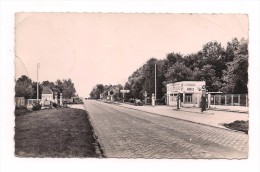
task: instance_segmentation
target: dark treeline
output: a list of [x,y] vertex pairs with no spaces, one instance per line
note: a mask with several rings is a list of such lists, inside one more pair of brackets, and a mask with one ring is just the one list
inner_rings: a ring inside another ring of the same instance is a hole
[[[40,83],[39,84],[39,99],[41,99],[41,94],[44,87],[47,88],[51,89],[55,94],[55,91],[58,95],[58,98],[61,92],[63,94],[63,98],[70,98],[74,96],[75,96],[76,92],[74,85],[74,84],[71,79],[67,79],[59,80],[59,78],[56,82],[44,81]],[[15,91],[15,96],[18,97],[25,97],[25,99],[36,99],[37,97],[37,82],[32,81],[30,78],[24,75],[21,76],[21,77],[16,80]]]
[[[248,79],[248,44],[247,40],[234,38],[233,40],[227,43],[226,47],[223,47],[220,42],[215,41],[209,42],[203,45],[202,49],[196,53],[185,55],[173,52],[168,54],[167,55],[166,59],[160,60],[153,58],[149,59],[145,64],[135,71],[133,73],[128,79],[127,83],[125,83],[125,88],[131,91],[127,94],[127,98],[143,98],[143,94],[146,90],[149,96],[154,93],[155,85],[154,83],[155,79],[155,62],[157,67],[157,73],[156,77],[157,81],[157,99],[164,99],[164,95],[166,94],[166,84],[181,81],[187,81],[191,80],[200,81],[206,80],[207,90],[211,92],[216,91],[222,91],[223,93],[244,94],[248,93],[247,85]],[[93,90],[98,88],[96,86]],[[94,98],[92,93],[91,97]]]
[[[124,87],[120,84],[116,85],[111,85],[111,84],[109,85],[97,84],[92,90],[90,94],[90,97],[94,99],[98,99],[100,98],[100,94],[102,94],[105,99],[108,95],[108,90],[113,87],[117,89],[118,90],[122,90],[123,88]],[[121,92],[116,92],[114,95],[114,99],[116,100],[120,100],[122,98],[122,94],[119,93]]]

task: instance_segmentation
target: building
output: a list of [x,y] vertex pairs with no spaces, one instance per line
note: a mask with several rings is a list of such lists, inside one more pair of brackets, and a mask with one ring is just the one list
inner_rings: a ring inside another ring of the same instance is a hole
[[176,106],[177,104],[177,96],[179,92],[180,94],[181,107],[182,106],[200,107],[200,102],[202,94],[202,88],[205,88],[206,82],[204,81],[180,81],[182,82],[171,83],[167,84],[167,105],[172,106]]
[[109,88],[108,92],[107,96],[108,94],[107,99],[110,99],[112,101],[114,100],[116,93],[117,95],[120,91],[120,88],[115,86],[111,86],[113,87]]
[[51,89],[49,88],[45,88],[47,87],[43,88],[42,93],[41,100],[44,105],[45,103],[43,102],[47,101],[54,102],[53,95],[53,93]]

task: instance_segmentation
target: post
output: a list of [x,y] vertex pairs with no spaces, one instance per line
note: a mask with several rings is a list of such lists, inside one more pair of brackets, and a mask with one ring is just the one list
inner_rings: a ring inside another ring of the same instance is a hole
[[248,95],[246,93],[246,107],[248,107]]
[[38,64],[37,62],[37,103],[39,99],[39,90],[38,77],[38,70],[40,66],[39,62]]
[[124,90],[125,86],[124,84],[123,89],[123,103],[124,101],[124,92],[125,88]]
[[62,106],[63,105],[62,98],[62,93],[60,93],[60,105]]
[[211,100],[211,95],[212,94],[208,93],[208,108],[210,108]]
[[152,106],[155,106],[155,96],[156,95],[152,94]]
[[177,110],[180,110],[180,93],[178,93],[177,96]]
[[227,105],[227,95],[225,95],[225,105]]
[[201,101],[201,112],[206,111],[206,94],[202,94]]
[[145,102],[145,106],[147,103],[147,91],[144,92]]
[[54,102],[57,104],[58,103],[57,92],[55,92],[55,98]]
[[238,104],[240,107],[240,94],[238,94]]
[[233,106],[233,94],[231,94],[231,106]]
[[183,104],[187,103],[185,101],[185,92],[183,92]]
[[156,62],[155,64],[155,94],[154,99],[155,97],[155,103],[156,101],[157,97],[157,93],[156,89],[157,91],[156,86]]

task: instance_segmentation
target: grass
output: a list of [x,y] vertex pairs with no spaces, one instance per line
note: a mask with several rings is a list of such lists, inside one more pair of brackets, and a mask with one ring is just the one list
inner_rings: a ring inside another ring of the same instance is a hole
[[26,115],[31,112],[33,111],[31,110],[29,110],[25,107],[18,107],[20,108],[16,107],[15,112],[15,116],[19,116]]
[[15,155],[19,157],[99,157],[95,150],[95,141],[93,137],[92,129],[88,119],[87,113],[83,110],[77,109],[64,108],[62,109],[48,109],[32,112],[27,112],[23,115],[20,113],[16,113],[15,126]]
[[227,124],[224,124],[224,126],[230,129],[231,129],[244,132],[244,133],[248,134],[249,125],[249,121],[242,121],[236,120],[238,121],[235,121],[231,123]]

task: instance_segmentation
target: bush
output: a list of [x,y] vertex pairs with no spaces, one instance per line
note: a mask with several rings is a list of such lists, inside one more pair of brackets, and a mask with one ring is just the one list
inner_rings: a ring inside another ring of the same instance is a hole
[[29,110],[25,107],[16,107],[15,110],[15,115],[18,116],[25,115],[31,112],[30,110]]
[[15,109],[16,110],[28,109],[24,106],[18,106],[20,107],[16,106]]
[[136,101],[133,99],[129,99],[130,104],[131,103],[134,103]]
[[34,103],[33,102],[32,107],[33,105],[32,110],[35,111],[41,110],[42,105],[39,103]]
[[161,99],[157,99],[156,102],[157,105],[165,105],[165,99],[163,98]]
[[224,124],[225,127],[235,130],[245,132],[247,135],[248,133],[249,125],[249,121],[241,121],[237,120],[233,122],[228,124]]
[[57,103],[53,102],[53,106],[54,108],[58,108],[59,106]]

